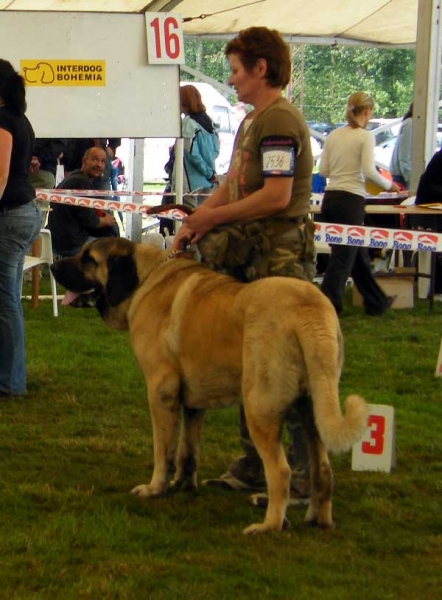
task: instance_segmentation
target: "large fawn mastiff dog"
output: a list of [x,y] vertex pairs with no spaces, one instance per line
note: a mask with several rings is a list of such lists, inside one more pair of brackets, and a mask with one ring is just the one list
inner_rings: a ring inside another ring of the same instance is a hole
[[[305,521],[324,527],[332,527],[332,476],[327,451],[345,452],[360,438],[367,424],[367,406],[361,397],[354,395],[347,397],[344,417],[341,412],[338,389],[343,357],[342,339],[338,319],[330,302],[313,284],[295,279],[272,277],[245,284],[212,271],[190,258],[176,257],[174,253],[116,238],[102,238],[86,244],[77,257],[61,259],[51,267],[57,281],[68,290],[64,303],[68,305],[75,297],[77,305],[87,298],[87,304],[94,303],[106,323],[115,329],[130,329],[131,345],[146,380],[153,429],[154,470],[151,482],[134,488],[133,493],[143,498],[161,495],[170,490],[195,488],[199,442],[205,410],[243,403],[250,435],[264,463],[269,499],[264,522],[250,525],[243,532],[255,533],[282,529],[288,500],[291,472],[280,440],[284,417],[290,406],[301,397],[300,408],[308,438],[311,469],[311,497]],[[183,422],[177,455],[175,459],[181,410]]]

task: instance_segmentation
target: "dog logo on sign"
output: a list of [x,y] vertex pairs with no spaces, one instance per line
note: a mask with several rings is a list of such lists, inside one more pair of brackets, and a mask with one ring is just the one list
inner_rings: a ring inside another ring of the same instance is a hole
[[55,78],[54,72],[52,67],[49,63],[45,62],[38,62],[34,68],[28,67],[23,68],[25,82],[32,84],[39,83],[46,84],[50,84],[54,82]]

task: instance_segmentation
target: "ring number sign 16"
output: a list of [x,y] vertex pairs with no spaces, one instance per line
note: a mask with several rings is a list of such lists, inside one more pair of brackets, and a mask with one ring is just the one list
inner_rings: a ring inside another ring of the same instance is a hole
[[148,54],[148,60],[149,64],[184,64],[184,47],[183,42],[182,19],[180,15],[169,13],[151,13],[145,12]]

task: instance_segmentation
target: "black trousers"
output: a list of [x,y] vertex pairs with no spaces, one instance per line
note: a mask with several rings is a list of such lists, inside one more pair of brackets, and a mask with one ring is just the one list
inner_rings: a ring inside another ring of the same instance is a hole
[[[363,299],[364,307],[367,313],[375,313],[382,312],[387,304],[387,297],[377,283],[372,275],[368,248],[339,245],[331,245],[331,252],[321,289],[333,304],[338,314],[342,311],[346,283],[349,277],[351,276]],[[363,225],[365,213],[365,201],[364,197],[347,192],[335,191],[326,191],[324,197],[321,210],[324,221],[330,223],[338,223],[352,225]]]

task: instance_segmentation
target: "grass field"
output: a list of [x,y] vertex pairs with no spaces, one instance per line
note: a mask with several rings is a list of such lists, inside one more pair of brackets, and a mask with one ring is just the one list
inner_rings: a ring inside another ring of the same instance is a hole
[[[144,502],[129,494],[132,487],[148,481],[152,470],[152,442],[144,382],[130,351],[127,333],[108,330],[93,310],[61,308],[59,319],[52,316],[51,301],[44,301],[33,311],[25,300],[29,392],[27,398],[0,402],[0,599],[203,599],[379,600],[384,599],[435,600],[441,598],[442,568],[442,378],[433,377],[442,334],[442,303],[437,303],[432,313],[422,301],[414,310],[392,311],[380,318],[370,318],[348,304],[341,321],[345,339],[346,360],[342,379],[341,398],[355,391],[372,403],[395,406],[397,466],[393,473],[352,472],[350,455],[331,457],[335,475],[334,515],[337,527],[331,532],[303,526],[304,508],[289,508],[290,530],[259,537],[243,537],[242,529],[263,516],[247,502],[247,495],[200,487],[196,494],[181,494]],[[200,479],[218,475],[239,452],[236,408],[208,413],[203,437]]]

